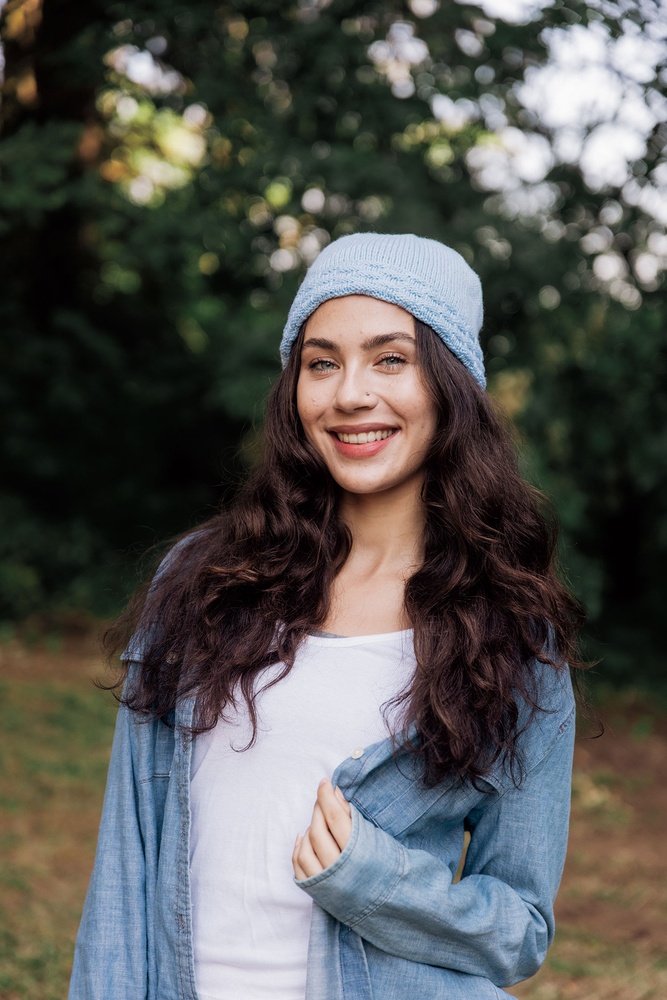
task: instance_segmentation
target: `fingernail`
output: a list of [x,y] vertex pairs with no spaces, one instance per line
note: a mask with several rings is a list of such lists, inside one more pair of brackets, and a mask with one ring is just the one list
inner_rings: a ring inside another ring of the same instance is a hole
[[327,783],[329,779],[325,777],[320,780],[319,785],[318,787],[323,785],[323,784]]
[[296,837],[294,846],[295,850],[299,845],[302,839],[300,834],[297,834]]

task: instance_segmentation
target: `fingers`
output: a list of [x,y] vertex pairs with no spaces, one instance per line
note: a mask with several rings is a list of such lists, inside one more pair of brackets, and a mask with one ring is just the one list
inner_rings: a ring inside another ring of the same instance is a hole
[[305,873],[305,877],[309,877],[322,871],[334,862],[341,852],[334,838],[329,830],[320,806],[316,803],[313,812],[311,824],[295,851],[293,858],[293,867],[298,868]]
[[324,780],[318,786],[317,801],[329,832],[335,841],[340,853],[345,847],[349,839],[352,827],[351,807],[338,787],[334,790],[330,781]]
[[293,854],[292,860],[295,876],[299,879],[308,878],[321,872],[326,866],[321,862],[316,853],[312,842],[311,833],[311,826],[306,831],[303,837],[297,837]]
[[303,837],[297,836],[292,857],[293,870],[297,879],[307,878],[319,873],[332,864],[338,858],[348,842],[352,825],[350,805],[338,787],[334,790],[330,781],[325,779],[320,783],[310,825]]
[[304,879],[308,877],[299,860],[299,851],[303,838],[299,835],[297,835],[292,856],[292,861],[295,877],[300,880]]
[[351,808],[349,803],[338,786],[336,786],[334,790],[334,794],[338,799],[347,815],[351,817]]
[[340,854],[342,849],[337,840],[336,835],[329,825],[319,801],[317,801],[314,807],[310,830],[310,842],[317,857],[323,868],[327,867],[335,861]]

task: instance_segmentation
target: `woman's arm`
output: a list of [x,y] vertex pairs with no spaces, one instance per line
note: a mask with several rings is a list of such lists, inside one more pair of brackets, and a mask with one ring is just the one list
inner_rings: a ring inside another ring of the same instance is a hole
[[118,712],[94,867],[85,903],[77,940],[68,1000],[145,1000],[147,993],[147,943],[144,845],[139,817],[136,766],[136,720],[127,708],[121,704]]
[[501,987],[532,976],[542,963],[553,934],[553,903],[562,872],[567,836],[574,729],[574,709],[557,725],[557,734],[548,752],[529,770],[519,788],[510,785],[504,792],[492,792],[469,817],[472,833],[462,881],[454,885],[450,868],[427,851],[407,848],[352,809],[351,832],[344,848],[330,866],[296,883],[330,914],[382,950],[410,960],[485,976]]

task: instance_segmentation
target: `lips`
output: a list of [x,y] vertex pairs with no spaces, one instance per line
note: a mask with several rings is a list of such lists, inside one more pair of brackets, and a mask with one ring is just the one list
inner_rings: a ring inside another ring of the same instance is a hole
[[390,429],[382,429],[366,431],[356,433],[334,432],[339,441],[346,443],[358,445],[361,444],[372,443],[376,441],[384,440],[391,436],[397,432],[396,428]]
[[351,426],[338,427],[329,431],[335,450],[344,457],[360,459],[374,456],[388,445],[390,441],[398,435],[399,428],[386,426],[359,425],[355,427]]

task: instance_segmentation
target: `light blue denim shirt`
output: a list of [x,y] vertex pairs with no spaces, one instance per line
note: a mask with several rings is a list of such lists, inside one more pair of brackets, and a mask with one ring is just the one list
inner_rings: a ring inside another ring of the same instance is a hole
[[[445,782],[431,789],[423,784],[419,759],[405,753],[394,756],[390,739],[366,747],[360,757],[344,759],[332,777],[352,805],[352,833],[344,851],[328,869],[297,884],[313,898],[305,1000],[508,1000],[500,989],[536,973],[554,934],[553,903],[561,876],[567,840],[574,727],[574,703],[568,672],[538,665],[542,706],[521,738],[525,775],[518,789],[502,764],[495,767],[478,790],[467,784]],[[95,864],[79,930],[69,1000],[198,1000],[194,976],[189,870],[191,740],[182,729],[192,720],[193,698],[179,704],[173,729],[159,721],[147,722],[122,706],[118,714]],[[466,828],[472,833],[461,880],[454,882]]]

